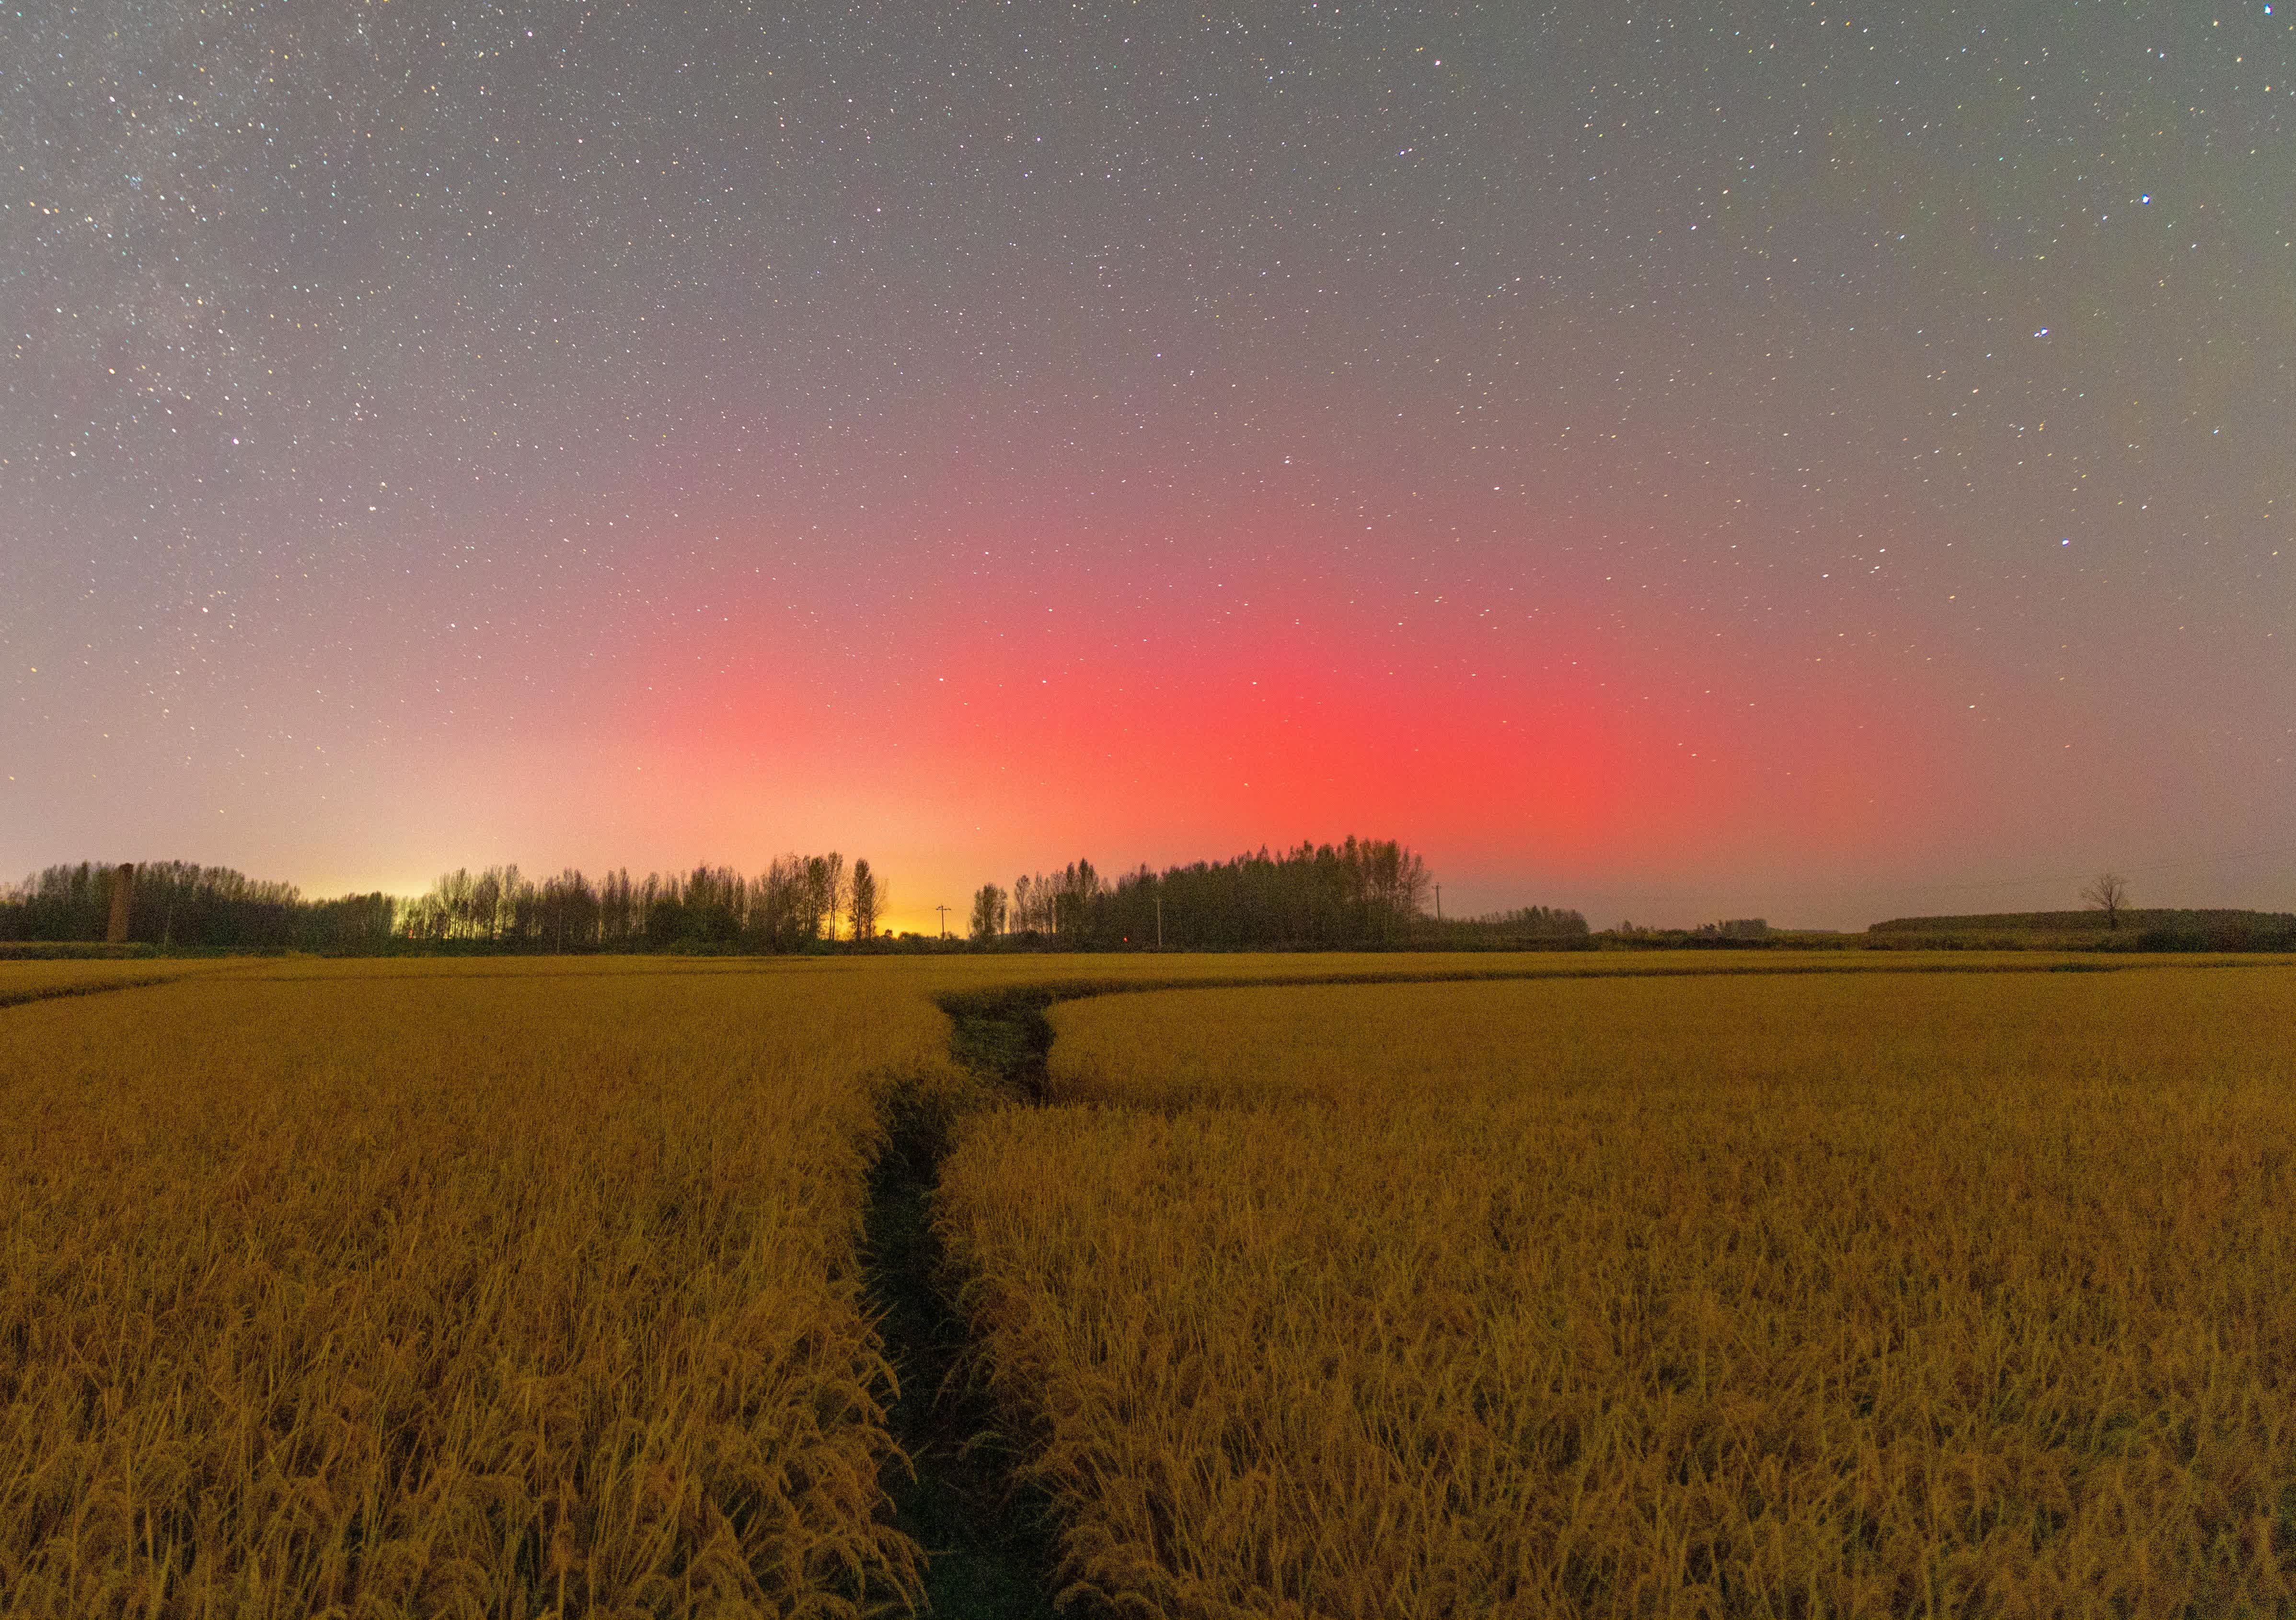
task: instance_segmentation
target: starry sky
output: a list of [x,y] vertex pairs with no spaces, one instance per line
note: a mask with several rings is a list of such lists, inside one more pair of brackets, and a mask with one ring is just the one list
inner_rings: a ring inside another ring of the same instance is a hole
[[2141,904],[2296,905],[2296,0],[2263,4],[258,4],[16,0],[0,38],[0,873],[79,858],[220,861],[320,892],[421,888],[448,866],[760,866],[780,850],[839,848],[886,871],[903,926],[984,882],[1084,855],[1108,869],[1364,833],[1422,850],[1456,912],[1538,902],[1655,924],[1743,915],[1836,927],[1904,914],[2074,906],[2085,875],[2117,868]]

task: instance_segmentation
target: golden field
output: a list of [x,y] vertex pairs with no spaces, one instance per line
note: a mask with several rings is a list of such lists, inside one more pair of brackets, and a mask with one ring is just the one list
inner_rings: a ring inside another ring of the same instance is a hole
[[750,960],[513,958],[340,961],[291,958],[0,961],[0,1615],[834,1613],[913,1600],[919,1550],[890,1527],[879,1475],[902,1468],[880,1410],[891,1383],[857,1289],[864,1180],[895,1083],[952,1080],[936,992],[1044,982],[1361,971],[1365,958]]
[[1870,972],[1153,992],[1056,1007],[1053,1107],[976,1117],[944,1169],[940,1217],[991,1380],[1036,1443],[1034,1471],[1062,1509],[1066,1580],[1130,1612],[1205,1616],[2289,1616],[2296,1594],[2296,968],[2151,965],[2110,973]]
[[944,1024],[929,1003],[834,966],[693,972],[622,963],[332,964],[257,963],[156,988],[17,1006],[0,1015],[0,1612],[60,1616],[845,1614],[914,1591],[916,1551],[882,1521],[886,1370],[857,1295],[857,1246],[882,1073],[940,1058]]
[[[701,1616],[914,1611],[928,1552],[896,1527],[886,1487],[907,1465],[887,1415],[896,1374],[863,1274],[868,1172],[903,1087],[965,1107],[936,1205],[974,1357],[1055,1507],[1075,1612],[1229,1616],[2296,1616],[2296,966],[2070,958],[1967,953],[1617,954],[0,962],[0,1616]],[[1051,1106],[1003,1103],[955,1073],[939,996],[1006,992],[1054,1006]]]

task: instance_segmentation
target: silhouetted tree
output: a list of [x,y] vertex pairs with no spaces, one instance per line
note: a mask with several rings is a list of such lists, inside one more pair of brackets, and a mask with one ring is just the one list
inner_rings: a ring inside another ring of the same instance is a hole
[[851,936],[857,942],[870,940],[875,936],[881,903],[879,881],[865,859],[857,858],[852,866],[849,885],[849,912]]
[[1001,935],[1005,930],[1008,909],[1007,897],[1004,890],[992,883],[984,884],[973,896],[971,915],[971,934],[975,941],[984,941]]
[[1049,934],[1053,928],[1053,889],[1042,874],[1032,876],[1025,873],[1017,876],[1013,884],[1011,914],[1013,931],[1026,934]]
[[2109,870],[2098,875],[2081,889],[2080,896],[2088,906],[2103,912],[2109,930],[2117,930],[2119,914],[2126,907],[2128,886],[2125,878]]

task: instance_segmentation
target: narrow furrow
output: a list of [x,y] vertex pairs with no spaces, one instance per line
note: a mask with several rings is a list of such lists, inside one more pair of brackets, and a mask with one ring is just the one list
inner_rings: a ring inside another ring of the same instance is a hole
[[[869,1290],[882,1342],[898,1377],[898,1392],[888,1414],[889,1428],[914,1470],[889,1479],[898,1525],[928,1552],[924,1598],[931,1614],[958,1620],[1034,1620],[1053,1616],[1054,1532],[1043,1495],[1013,1480],[1015,1458],[989,1402],[966,1380],[967,1326],[951,1301],[940,1245],[932,1227],[933,1198],[955,1120],[948,1100],[910,1082],[894,1091],[888,1141],[873,1171],[865,1229]],[[1040,1102],[1052,1030],[1042,1015],[1047,998],[1025,994],[948,1009],[955,1024],[952,1051],[976,1076],[1016,1097]]]
[[181,974],[160,974],[147,977],[125,978],[91,983],[69,983],[17,990],[0,989],[0,1007],[28,1005],[40,1000],[100,994],[118,991],[174,983]]

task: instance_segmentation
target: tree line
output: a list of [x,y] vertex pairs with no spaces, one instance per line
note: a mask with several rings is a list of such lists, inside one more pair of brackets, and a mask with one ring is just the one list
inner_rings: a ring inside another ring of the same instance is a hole
[[[1275,853],[1267,850],[1155,871],[1144,865],[1109,882],[1085,859],[1051,873],[1021,874],[1008,889],[992,883],[974,892],[970,910],[971,934],[977,942],[1069,949],[1267,950],[1350,950],[1461,942],[1459,930],[1478,930],[1480,924],[1453,924],[1433,931],[1425,912],[1432,878],[1423,859],[1397,840],[1349,837],[1336,844],[1306,842]],[[1496,937],[1584,935],[1587,926],[1578,914],[1530,908],[1492,919],[1480,931]]]
[[[832,853],[783,856],[752,877],[724,866],[634,878],[621,868],[594,881],[574,868],[536,882],[511,865],[444,874],[425,894],[408,901],[380,892],[309,900],[291,883],[250,878],[232,868],[163,860],[135,867],[130,883],[128,942],[165,948],[361,952],[428,946],[488,950],[570,952],[697,949],[785,953],[823,941],[877,939],[889,900],[888,885],[867,860]],[[14,886],[0,886],[0,942],[100,942],[106,937],[119,867],[86,862],[50,867]]]
[[[558,953],[681,950],[771,953],[882,941],[890,890],[869,861],[831,853],[781,855],[752,876],[724,865],[635,876],[625,868],[594,877],[572,868],[538,879],[513,865],[452,870],[412,900],[379,892],[308,900],[292,884],[252,879],[229,868],[155,861],[135,870],[127,937],[134,943],[189,949],[289,949],[342,952],[427,950]],[[981,887],[972,899],[970,943],[979,949],[1240,950],[1488,949],[1593,942],[1578,911],[1535,906],[1467,918],[1429,917],[1432,877],[1423,859],[1398,840],[1353,837],[1152,870],[1146,865],[1109,879],[1086,859]],[[50,868],[12,888],[0,887],[0,941],[70,942],[104,939],[117,868],[86,863]],[[904,935],[895,949],[951,949]]]
[[869,942],[878,937],[890,896],[887,884],[865,858],[848,862],[835,851],[824,855],[788,855],[773,859],[763,872],[749,877],[732,868],[701,866],[685,875],[652,873],[636,880],[625,868],[593,881],[574,868],[536,882],[513,865],[446,873],[427,893],[406,906],[400,933],[411,941],[455,942],[500,950],[567,952],[709,948],[766,953],[788,952],[824,941]]
[[[381,892],[308,900],[294,884],[250,878],[233,868],[161,860],[136,867],[130,886],[128,940],[167,949],[362,950],[385,946],[396,933],[400,902]],[[0,886],[0,941],[35,942],[99,942],[106,937],[118,867],[83,862],[49,867],[14,886]]]

